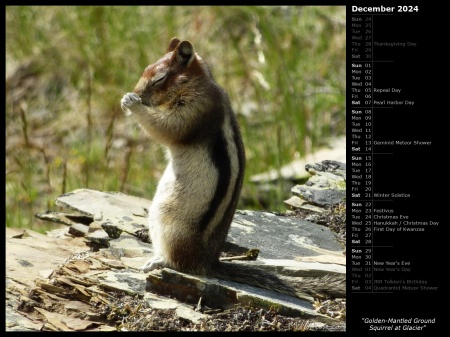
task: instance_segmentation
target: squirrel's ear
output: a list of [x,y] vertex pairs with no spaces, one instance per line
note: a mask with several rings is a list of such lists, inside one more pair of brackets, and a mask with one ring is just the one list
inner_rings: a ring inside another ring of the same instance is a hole
[[184,64],[187,65],[190,63],[195,56],[195,53],[193,45],[188,41],[182,41],[177,47],[178,52],[176,57],[179,62]]
[[176,47],[180,42],[179,38],[173,37],[170,42],[168,47],[166,53],[168,53],[174,50]]

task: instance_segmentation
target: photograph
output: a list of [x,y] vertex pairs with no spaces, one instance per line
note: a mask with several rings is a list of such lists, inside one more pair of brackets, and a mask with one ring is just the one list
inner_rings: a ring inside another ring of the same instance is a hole
[[[367,111],[355,112],[354,101],[359,100],[359,71],[368,69],[367,65],[349,67],[348,59],[360,52],[359,46],[348,47],[349,25],[347,5],[231,6],[5,6],[6,189],[6,331],[175,331],[222,332],[246,331],[347,332],[347,198],[352,185],[347,189],[347,150],[358,148],[358,134],[367,128]],[[347,123],[348,87],[357,89],[351,92],[352,124]],[[352,130],[351,147],[347,147],[347,126]]]

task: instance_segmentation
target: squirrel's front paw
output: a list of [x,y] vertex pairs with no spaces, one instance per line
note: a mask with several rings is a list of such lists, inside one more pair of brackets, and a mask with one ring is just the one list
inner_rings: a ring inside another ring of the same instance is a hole
[[141,102],[141,98],[135,93],[131,92],[133,93],[129,93],[125,94],[121,101],[121,106],[124,111],[128,113],[132,113],[132,106],[136,104],[142,104]]

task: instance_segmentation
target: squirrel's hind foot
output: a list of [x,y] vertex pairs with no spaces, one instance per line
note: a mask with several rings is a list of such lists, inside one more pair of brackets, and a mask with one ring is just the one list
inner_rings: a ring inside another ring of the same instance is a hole
[[140,269],[145,273],[146,273],[155,269],[159,269],[164,267],[165,265],[163,258],[159,257],[154,257],[146,262]]

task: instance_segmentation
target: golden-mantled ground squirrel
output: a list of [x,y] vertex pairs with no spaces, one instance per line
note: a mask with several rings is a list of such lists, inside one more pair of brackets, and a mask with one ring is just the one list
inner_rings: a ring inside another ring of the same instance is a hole
[[170,42],[166,54],[153,64],[147,67],[132,93],[127,93],[121,100],[122,109],[128,114],[133,116],[151,138],[165,146],[167,150],[168,165],[159,183],[149,211],[149,229],[155,256],[141,268],[144,272],[163,267],[169,267],[177,271],[235,281],[296,296],[302,293],[322,294],[341,297],[345,292],[345,278],[337,280],[315,279],[309,282],[287,281],[276,275],[254,267],[236,263],[219,261],[219,257],[233,218],[243,181],[245,164],[245,152],[239,128],[227,94],[214,80],[208,67],[190,42],[173,38]]

